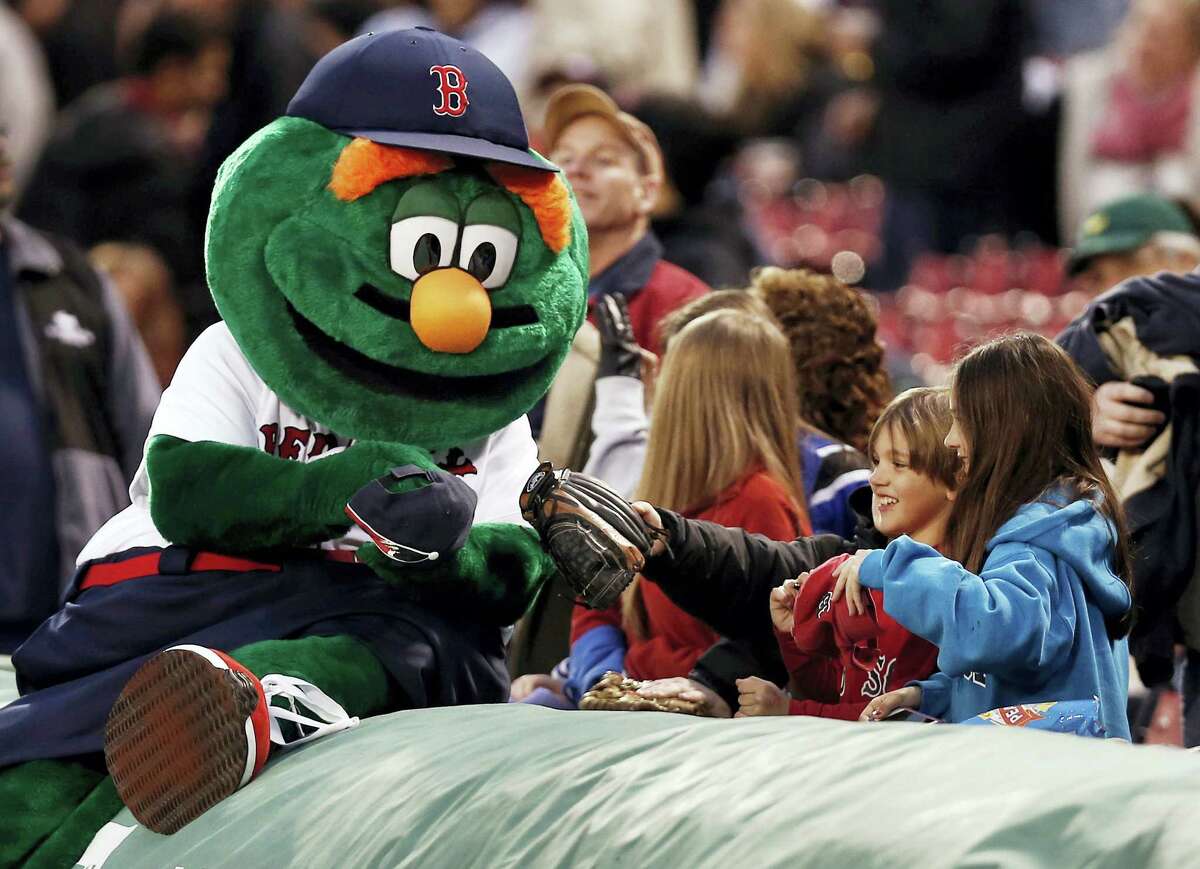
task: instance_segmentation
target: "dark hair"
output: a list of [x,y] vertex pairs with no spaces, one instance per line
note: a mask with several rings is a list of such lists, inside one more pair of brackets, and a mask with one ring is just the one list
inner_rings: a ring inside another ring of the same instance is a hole
[[[1022,505],[1051,497],[1051,489],[1060,485],[1076,498],[1088,498],[1115,528],[1112,570],[1129,587],[1132,563],[1122,507],[1106,476],[1091,431],[1091,388],[1075,362],[1056,344],[1037,334],[1019,333],[999,338],[975,348],[958,362],[952,380],[953,413],[967,447],[965,474],[949,522],[950,555],[976,574],[983,568],[987,544],[999,529]],[[1132,608],[1120,617],[1106,620],[1109,636],[1115,639],[1128,633],[1132,618]]]
[[220,32],[188,14],[167,11],[155,15],[140,34],[131,42],[127,55],[127,68],[136,75],[148,75],[153,73],[165,62],[171,60],[194,60],[209,45],[223,36]]
[[828,275],[804,269],[765,267],[752,273],[750,290],[766,302],[789,340],[797,371],[797,385],[801,393],[801,417],[817,428],[865,453],[869,433],[891,396],[890,379],[883,364],[884,350],[876,338],[877,321],[873,308],[861,292]]

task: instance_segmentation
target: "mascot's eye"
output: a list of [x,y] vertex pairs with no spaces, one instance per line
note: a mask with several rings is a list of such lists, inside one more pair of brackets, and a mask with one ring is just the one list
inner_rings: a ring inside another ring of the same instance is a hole
[[441,257],[441,245],[436,235],[427,232],[418,239],[413,254],[413,262],[418,273],[423,274],[437,267]]
[[390,264],[393,271],[411,281],[430,271],[450,265],[459,232],[459,224],[445,218],[430,216],[417,216],[400,220],[392,225],[390,236]]
[[517,236],[512,232],[497,226],[478,224],[464,227],[459,262],[459,266],[480,281],[484,288],[493,289],[503,286],[510,275],[516,256],[518,244]]

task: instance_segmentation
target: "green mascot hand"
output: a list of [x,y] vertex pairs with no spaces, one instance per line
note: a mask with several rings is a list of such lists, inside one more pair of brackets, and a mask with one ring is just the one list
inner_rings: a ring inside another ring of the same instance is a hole
[[486,523],[473,526],[465,545],[448,560],[417,565],[404,565],[388,558],[372,543],[363,544],[357,552],[358,558],[383,579],[404,589],[415,601],[454,611],[469,613],[470,617],[498,625],[515,623],[526,611],[544,582],[555,572],[554,563],[544,551],[534,531],[526,526],[504,523]]
[[398,465],[412,464],[432,470],[435,466],[428,451],[404,444],[362,440],[342,451],[305,464],[276,457],[259,450],[209,441],[191,442],[168,436],[156,436],[149,444],[146,462],[151,484],[150,509],[156,528],[170,542],[224,551],[242,552],[319,542],[343,535],[351,524],[343,509],[352,495],[362,486]]

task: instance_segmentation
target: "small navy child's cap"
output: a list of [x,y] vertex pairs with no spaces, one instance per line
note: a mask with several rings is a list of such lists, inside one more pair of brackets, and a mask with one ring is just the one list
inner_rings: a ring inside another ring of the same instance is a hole
[[[464,545],[472,526],[478,496],[464,480],[446,471],[424,469],[413,464],[392,468],[388,474],[360,488],[345,507],[346,514],[362,528],[385,556],[400,563],[418,564],[447,558]],[[424,484],[406,491],[392,492],[388,485],[413,477],[425,477]]]
[[319,59],[287,107],[287,115],[311,120],[333,131],[387,145],[397,145],[557,172],[556,168],[530,150],[528,136],[515,91],[505,75],[486,56],[464,43],[428,28],[422,28],[363,34],[344,43]]

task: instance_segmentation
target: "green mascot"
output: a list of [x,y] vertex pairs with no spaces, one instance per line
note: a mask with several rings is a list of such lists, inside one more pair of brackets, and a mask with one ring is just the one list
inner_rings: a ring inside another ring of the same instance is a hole
[[124,802],[149,829],[170,834],[253,778],[269,751],[354,725],[358,717],[423,706],[505,701],[504,635],[554,570],[532,530],[519,519],[518,498],[538,462],[525,413],[545,394],[586,313],[586,231],[571,194],[555,169],[532,151],[512,86],[492,63],[468,46],[428,29],[358,36],[319,61],[282,117],[253,136],[222,167],[212,201],[206,243],[208,281],[223,320],[196,339],[161,402],[127,508],[101,529],[85,549],[67,604],[13,655],[22,697],[0,710],[0,866],[69,866]]

